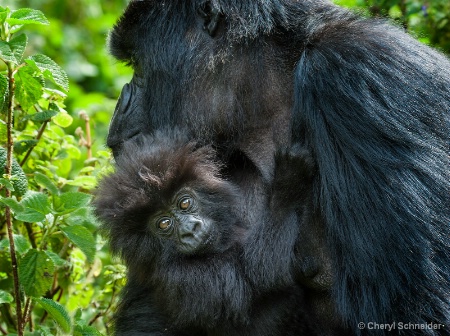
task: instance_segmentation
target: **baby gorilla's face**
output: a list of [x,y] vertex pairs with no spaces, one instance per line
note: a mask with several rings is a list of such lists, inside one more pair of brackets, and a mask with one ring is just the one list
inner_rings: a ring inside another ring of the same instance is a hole
[[169,239],[173,241],[180,252],[187,254],[199,253],[207,248],[208,244],[214,240],[214,232],[211,220],[201,214],[201,201],[196,193],[190,189],[181,189],[175,196],[172,201],[164,208],[152,215],[148,222],[150,229],[154,234],[162,239]]

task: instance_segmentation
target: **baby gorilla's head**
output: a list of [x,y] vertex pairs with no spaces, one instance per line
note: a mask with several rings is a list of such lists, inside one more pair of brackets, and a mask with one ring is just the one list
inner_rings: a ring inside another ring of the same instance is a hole
[[175,131],[170,132],[160,132],[153,136],[139,137],[125,143],[121,156],[117,158],[116,171],[101,181],[94,202],[96,213],[103,223],[103,227],[110,239],[112,250],[123,257],[128,264],[140,260],[144,262],[160,257],[181,256],[190,257],[226,251],[237,241],[235,231],[243,225],[236,214],[235,205],[239,200],[240,196],[233,184],[220,176],[220,165],[215,158],[215,151],[209,146],[199,147]]

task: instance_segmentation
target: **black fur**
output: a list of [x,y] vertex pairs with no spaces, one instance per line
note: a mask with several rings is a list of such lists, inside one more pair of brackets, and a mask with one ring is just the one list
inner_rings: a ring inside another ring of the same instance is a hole
[[[293,235],[312,237],[314,248],[296,247],[294,253],[299,268],[295,273],[281,272],[282,283],[292,275],[311,297],[304,302],[320,302],[312,309],[318,317],[333,314],[332,320],[358,334],[380,335],[380,330],[358,329],[358,322],[436,324],[438,330],[393,330],[393,334],[450,335],[450,61],[440,53],[416,41],[399,28],[379,20],[363,18],[326,1],[308,0],[210,0],[132,1],[110,36],[110,48],[113,55],[133,66],[136,75],[123,93],[111,125],[108,144],[119,158],[121,142],[139,133],[149,133],[165,127],[180,127],[188,133],[188,137],[215,147],[232,181],[248,194],[244,199],[247,213],[258,204],[266,185],[254,178],[255,174],[274,189],[272,204],[280,204],[279,208],[272,208],[266,228],[255,233],[255,242],[268,241],[262,250],[280,251],[292,247],[273,243],[266,236],[285,222],[276,214],[292,207],[295,215],[306,204],[310,222],[300,221]],[[277,157],[279,150],[298,147],[310,150],[316,167],[309,201],[294,192],[301,186],[282,182],[279,171],[296,176],[286,165],[297,170],[295,150]],[[199,8],[205,8],[206,1],[210,8],[220,8],[221,14],[212,34],[205,27],[205,16],[199,14]],[[267,267],[268,277],[261,277],[261,288],[276,286],[281,280]],[[324,297],[310,290],[323,285],[326,289]],[[273,269],[283,269],[285,263],[280,261]]]
[[[266,336],[310,334],[314,326],[306,320],[307,313],[303,289],[295,284],[292,275],[294,251],[298,227],[297,222],[271,226],[275,231],[271,235],[273,250],[265,250],[268,235],[256,240],[256,232],[265,228],[264,221],[269,219],[267,209],[262,208],[261,213],[250,212],[249,216],[243,211],[248,207],[246,197],[230,182],[222,178],[219,173],[221,167],[214,158],[214,151],[209,147],[197,148],[194,143],[181,141],[180,137],[159,132],[155,137],[146,137],[126,142],[114,173],[102,179],[95,198],[96,213],[103,222],[103,229],[110,240],[112,251],[122,257],[128,267],[128,283],[123,294],[120,308],[116,314],[115,335],[239,335]],[[175,241],[161,237],[151,229],[153,218],[169,205],[178,191],[184,189],[191,190],[196,199],[195,218],[212,221],[214,239],[210,238],[204,250],[188,254],[178,252]],[[268,275],[270,284],[266,288],[260,283]],[[262,193],[259,197],[262,204],[268,205]]]

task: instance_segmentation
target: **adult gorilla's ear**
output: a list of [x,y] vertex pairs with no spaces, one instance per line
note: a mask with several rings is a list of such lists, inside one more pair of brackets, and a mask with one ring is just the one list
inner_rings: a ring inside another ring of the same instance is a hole
[[203,18],[204,22],[204,26],[203,27],[205,31],[207,31],[210,36],[213,37],[216,35],[218,26],[220,22],[223,17],[223,14],[221,10],[219,5],[214,1],[205,1],[199,6],[198,11],[199,15]]

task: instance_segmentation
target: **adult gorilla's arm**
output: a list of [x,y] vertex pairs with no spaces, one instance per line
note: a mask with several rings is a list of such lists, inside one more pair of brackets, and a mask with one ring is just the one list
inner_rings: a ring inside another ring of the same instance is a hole
[[314,198],[324,217],[330,249],[334,258],[335,286],[337,309],[354,329],[358,322],[374,321],[378,323],[397,322],[450,324],[450,239],[450,162],[449,158],[450,100],[450,63],[445,57],[416,41],[398,29],[378,21],[356,19],[351,15],[325,19],[329,22],[312,32],[296,68],[293,134],[294,142],[305,144],[312,150],[318,169]]

